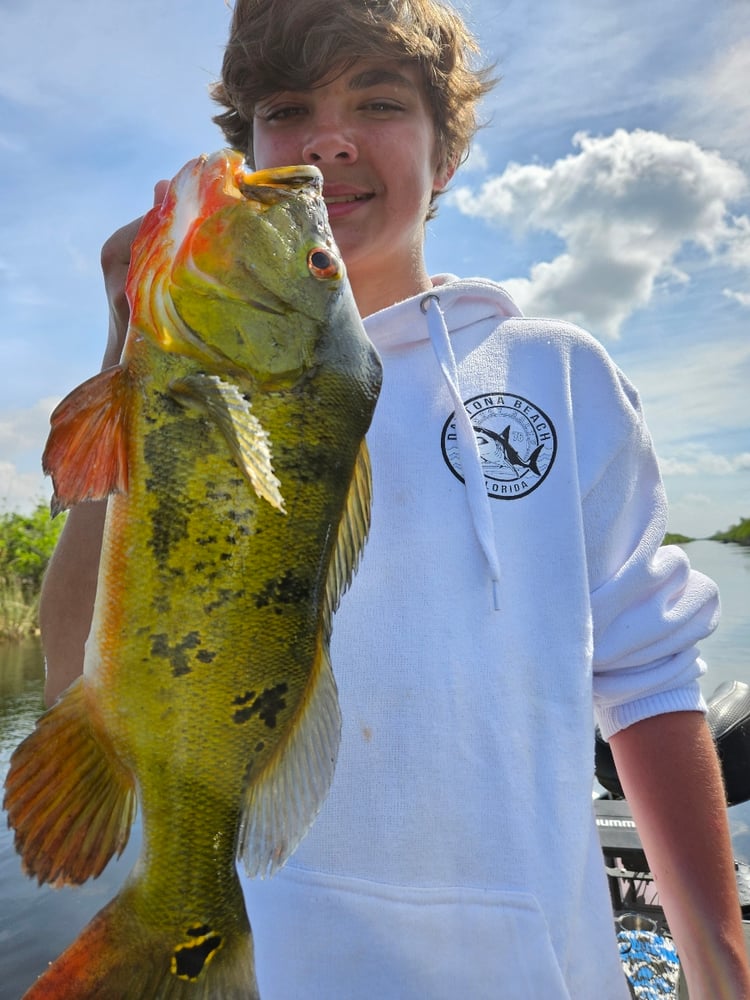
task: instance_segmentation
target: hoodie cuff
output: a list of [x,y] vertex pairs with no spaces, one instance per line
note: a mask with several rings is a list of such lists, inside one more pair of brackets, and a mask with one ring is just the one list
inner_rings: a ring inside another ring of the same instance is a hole
[[596,707],[596,719],[603,737],[607,741],[616,733],[646,718],[678,711],[699,711],[705,714],[707,710],[706,703],[701,692],[698,680],[674,690],[656,693],[640,699],[619,705]]

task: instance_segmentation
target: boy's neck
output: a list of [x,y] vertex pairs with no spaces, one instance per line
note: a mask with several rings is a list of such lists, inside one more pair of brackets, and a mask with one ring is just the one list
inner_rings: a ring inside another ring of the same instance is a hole
[[378,270],[373,273],[364,273],[362,269],[353,269],[348,272],[349,279],[360,316],[365,317],[399,302],[432,288],[432,282],[427,271],[422,258],[412,262],[412,267],[397,272]]

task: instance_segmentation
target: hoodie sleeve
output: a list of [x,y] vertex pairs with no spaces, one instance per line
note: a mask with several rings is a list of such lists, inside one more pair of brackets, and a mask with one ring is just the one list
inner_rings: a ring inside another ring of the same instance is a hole
[[713,631],[719,620],[718,588],[709,578],[691,569],[686,553],[676,546],[661,546],[667,523],[667,503],[654,452],[636,391],[618,370],[609,364],[604,384],[601,377],[587,380],[585,409],[595,407],[587,416],[588,435],[595,426],[596,442],[580,460],[582,504],[593,630],[594,701],[598,724],[605,738],[642,719],[667,712],[686,710],[706,711],[698,682],[705,669],[696,644]]

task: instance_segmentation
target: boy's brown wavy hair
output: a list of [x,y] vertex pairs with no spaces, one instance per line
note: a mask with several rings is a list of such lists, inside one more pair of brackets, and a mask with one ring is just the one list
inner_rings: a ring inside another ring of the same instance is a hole
[[230,145],[244,153],[253,163],[253,114],[257,102],[281,90],[305,90],[330,76],[332,70],[344,70],[361,58],[403,61],[417,65],[434,121],[439,165],[458,164],[467,157],[469,144],[478,127],[477,102],[493,86],[489,67],[473,67],[479,48],[459,14],[438,0],[236,0],[220,81],[211,86],[211,97],[226,110],[213,117]]

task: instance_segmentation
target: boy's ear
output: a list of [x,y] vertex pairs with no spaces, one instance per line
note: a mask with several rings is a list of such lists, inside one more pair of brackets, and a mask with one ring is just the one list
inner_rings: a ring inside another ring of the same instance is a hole
[[448,184],[455,173],[458,166],[457,159],[454,157],[445,162],[439,164],[435,172],[433,184],[433,192],[438,192],[443,190]]

